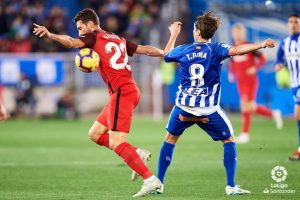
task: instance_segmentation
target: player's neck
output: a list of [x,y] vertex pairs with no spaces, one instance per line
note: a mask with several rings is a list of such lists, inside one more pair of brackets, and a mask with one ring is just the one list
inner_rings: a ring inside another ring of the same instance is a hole
[[295,33],[291,33],[291,35],[296,35],[300,34],[300,32],[293,32]]
[[195,42],[205,43],[209,42],[209,40],[200,38],[198,39],[196,39]]
[[99,30],[101,30],[100,26],[94,26],[92,29],[92,31]]

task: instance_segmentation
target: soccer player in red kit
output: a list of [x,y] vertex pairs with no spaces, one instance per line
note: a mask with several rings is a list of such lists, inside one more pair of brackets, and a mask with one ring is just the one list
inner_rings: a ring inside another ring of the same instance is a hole
[[[237,86],[240,98],[241,109],[242,113],[242,132],[236,139],[236,143],[247,143],[250,139],[249,135],[249,131],[251,123],[251,113],[255,113],[269,118],[273,117],[276,123],[277,128],[280,129],[282,128],[282,122],[281,115],[280,111],[276,110],[272,111],[272,110],[264,106],[256,104],[256,96],[258,88],[258,81],[257,72],[260,67],[265,64],[265,58],[261,52],[255,50],[255,52],[239,56],[234,56],[229,64],[229,75],[228,77],[230,82],[234,82],[234,78],[236,78]],[[241,24],[235,24],[232,29],[232,34],[235,46],[247,43],[246,38],[246,34],[244,26]]]
[[128,61],[128,56],[132,56],[134,53],[160,57],[164,56],[174,44],[177,36],[180,31],[180,23],[173,23],[170,27],[171,36],[169,41],[166,46],[165,51],[151,46],[138,45],[114,34],[105,31],[100,28],[100,22],[98,17],[94,10],[87,8],[77,13],[74,19],[79,33],[79,38],[73,38],[67,35],[58,35],[49,32],[46,27],[35,24],[33,33],[40,37],[46,37],[58,42],[68,48],[84,48],[86,47],[94,49],[100,56],[100,61],[98,70],[107,86],[110,95],[108,104],[105,106],[90,129],[89,132],[90,139],[99,145],[114,150],[117,155],[119,155],[132,170],[143,178],[144,182],[140,191],[132,196],[135,197],[143,196],[161,187],[161,183],[150,171],[145,165],[143,161],[149,156],[149,153],[139,149],[126,142],[130,127],[133,112],[140,99],[140,92],[133,78]]
[[3,122],[7,120],[10,116],[8,112],[6,110],[4,106],[0,103],[0,121]]

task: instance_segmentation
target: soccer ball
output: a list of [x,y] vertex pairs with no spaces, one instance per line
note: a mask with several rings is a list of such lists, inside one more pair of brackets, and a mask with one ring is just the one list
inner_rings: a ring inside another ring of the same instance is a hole
[[277,84],[280,88],[290,88],[291,84],[290,79],[290,75],[288,70],[287,67],[284,67],[281,69],[277,72],[276,71],[276,76],[275,76]]
[[99,55],[93,49],[87,48],[82,48],[77,54],[75,58],[75,63],[78,68],[82,71],[86,73],[89,73],[94,71],[98,68],[99,64]]

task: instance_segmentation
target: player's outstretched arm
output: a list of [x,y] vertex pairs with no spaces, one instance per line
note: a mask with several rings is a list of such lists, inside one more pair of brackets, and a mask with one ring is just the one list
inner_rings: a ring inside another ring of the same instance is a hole
[[275,47],[275,41],[272,40],[272,39],[268,39],[262,42],[254,43],[250,44],[246,44],[240,45],[236,47],[231,47],[229,51],[229,56],[233,56],[246,54],[253,51],[263,48],[271,48]]
[[177,22],[173,22],[169,27],[170,35],[170,37],[165,47],[164,52],[165,56],[168,53],[174,48],[176,40],[181,30],[181,28],[182,22],[176,21]]
[[175,42],[178,35],[180,31],[181,26],[181,22],[173,22],[169,27],[169,29],[171,33],[171,35],[167,44],[164,50],[148,45],[138,45],[138,46],[135,52],[137,54],[142,54],[155,57],[162,57],[164,56],[170,51],[174,48]]
[[39,25],[34,23],[34,27],[35,25],[33,32],[36,36],[42,37],[46,37],[50,39],[58,42],[64,46],[68,48],[81,48],[85,46],[84,42],[79,39],[72,38],[71,36],[65,35],[59,35],[49,32],[47,28],[44,26]]
[[0,121],[4,122],[5,121],[9,118],[9,114],[6,110],[2,104],[0,104]]
[[164,51],[161,49],[148,45],[138,45],[138,46],[135,52],[137,54],[142,54],[154,57],[163,57],[164,55]]

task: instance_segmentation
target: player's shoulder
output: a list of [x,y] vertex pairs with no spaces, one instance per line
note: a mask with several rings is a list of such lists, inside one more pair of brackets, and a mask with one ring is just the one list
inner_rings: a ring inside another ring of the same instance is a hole
[[184,44],[180,45],[175,48],[177,50],[183,51],[187,49],[189,47],[193,45],[190,43],[188,44]]
[[231,45],[221,42],[207,42],[209,43],[205,43],[212,49],[210,50],[219,50],[221,48],[228,49],[228,51],[231,47]]
[[97,34],[101,37],[99,38],[102,38],[106,40],[124,40],[124,38],[119,36],[119,35],[116,34],[111,32],[106,31],[101,29],[102,30],[97,30]]

